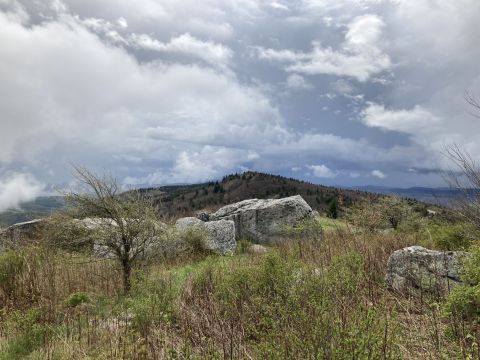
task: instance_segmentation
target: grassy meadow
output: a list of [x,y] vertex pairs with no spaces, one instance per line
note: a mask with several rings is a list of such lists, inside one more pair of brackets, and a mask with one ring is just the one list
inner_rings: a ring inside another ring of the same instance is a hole
[[444,359],[479,358],[478,329],[475,317],[459,316],[447,309],[452,300],[425,293],[420,296],[410,297],[390,292],[385,286],[384,279],[388,257],[395,250],[414,244],[438,248],[463,245],[460,226],[427,219],[421,231],[387,230],[373,232],[361,231],[345,220],[320,218],[314,221],[289,230],[289,239],[262,254],[248,253],[248,241],[240,241],[236,255],[224,257],[201,251],[184,251],[174,256],[160,256],[135,268],[132,288],[128,295],[123,294],[120,273],[115,260],[94,258],[86,254],[55,250],[41,242],[0,254],[0,359]]

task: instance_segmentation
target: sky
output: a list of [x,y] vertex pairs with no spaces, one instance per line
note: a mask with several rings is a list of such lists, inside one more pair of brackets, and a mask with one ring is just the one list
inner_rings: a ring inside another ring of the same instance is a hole
[[378,185],[401,187],[445,185],[440,174],[451,166],[442,153],[446,145],[459,144],[476,159],[480,158],[480,123],[465,100],[465,93],[480,94],[480,1],[474,0],[147,0],[0,0],[0,210],[28,200],[56,186],[71,183],[71,163],[83,165],[98,173],[111,172],[125,187],[204,182],[232,173],[253,170],[289,176],[321,184],[345,186]]

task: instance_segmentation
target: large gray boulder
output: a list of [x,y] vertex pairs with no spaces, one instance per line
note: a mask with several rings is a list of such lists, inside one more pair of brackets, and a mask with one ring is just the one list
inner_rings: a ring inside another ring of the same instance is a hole
[[453,251],[437,251],[429,250],[420,246],[410,246],[393,252],[388,261],[386,279],[387,286],[391,289],[395,291],[411,295],[426,292],[442,295],[450,291],[451,288],[461,283],[460,270],[462,258],[469,255],[465,252]]
[[175,226],[179,231],[183,231],[188,230],[192,228],[197,228],[201,230],[203,229],[204,221],[201,220],[195,217],[183,217],[185,218],[181,218],[176,221]]
[[228,205],[221,208],[216,212],[210,215],[210,220],[233,220],[235,224],[236,239],[248,239],[261,244],[269,244],[282,239],[286,226],[293,226],[304,220],[314,217],[312,209],[300,195],[279,199],[251,199]]
[[[115,242],[121,243],[118,223],[112,219],[93,217],[94,218],[75,219],[71,220],[73,225],[88,232],[98,232],[97,236],[100,235],[105,231],[112,234],[112,236],[116,236]],[[107,245],[101,240],[97,243],[95,240],[96,236],[90,236],[83,241],[92,243],[92,252],[94,256],[105,258],[114,258],[116,255],[113,249]],[[156,242],[158,242],[158,234],[142,245],[142,252],[139,257],[144,258],[151,255],[155,251],[154,247]],[[167,231],[167,224],[157,221],[153,223],[155,230],[159,234]],[[127,225],[128,221],[123,218],[123,224]],[[133,242],[133,250],[135,250],[135,239]],[[92,234],[84,234],[88,236]]]
[[178,219],[175,225],[178,231],[187,231],[191,229],[197,229],[205,233],[205,241],[204,245],[206,249],[211,250],[222,255],[233,254],[236,248],[235,233],[235,225],[233,221],[229,220],[221,220],[205,222],[194,217],[188,217],[184,218]]

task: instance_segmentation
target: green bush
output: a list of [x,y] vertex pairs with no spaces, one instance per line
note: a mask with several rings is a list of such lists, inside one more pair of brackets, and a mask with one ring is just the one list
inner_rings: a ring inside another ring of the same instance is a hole
[[436,222],[437,223],[430,224],[427,228],[435,247],[441,250],[453,251],[454,250],[468,250],[476,236],[478,231],[470,224],[452,224]]
[[248,249],[251,246],[252,242],[246,239],[241,239],[237,241],[236,253],[243,254],[247,253]]
[[7,298],[11,295],[15,288],[16,284],[16,277],[22,273],[24,266],[24,259],[20,252],[13,250],[9,250],[5,252],[0,254],[0,296],[2,292]]
[[[333,259],[332,264],[322,269],[302,265],[294,258],[286,258],[273,251],[260,259],[256,265],[237,263],[221,263],[213,264],[197,274],[193,280],[193,286],[188,300],[194,314],[207,309],[216,313],[209,318],[218,321],[218,328],[238,329],[239,334],[230,334],[234,338],[248,342],[255,358],[270,359],[287,358],[396,358],[399,354],[395,343],[396,327],[394,312],[390,309],[375,309],[360,301],[360,295],[365,288],[364,260],[357,252],[351,252]],[[203,347],[215,340],[205,334],[214,334],[214,324],[201,321],[192,331],[204,335],[198,340]],[[236,344],[228,344],[234,349]]]
[[476,285],[474,286],[464,286],[458,287],[452,290],[445,305],[445,311],[447,315],[454,316],[459,316],[464,319],[478,324],[480,317],[480,285]]
[[9,340],[0,355],[0,360],[6,360],[23,359],[36,350],[45,345],[49,338],[52,332],[49,327],[41,323],[41,314],[39,310],[35,308],[33,308],[25,312],[16,311],[8,318],[8,323],[6,327],[11,335]]
[[72,293],[65,301],[65,304],[71,307],[75,307],[79,305],[84,303],[88,303],[90,300],[90,298],[88,294],[83,292]]
[[315,218],[307,219],[294,226],[289,226],[284,229],[285,234],[290,238],[301,240],[311,240],[318,241],[322,239],[323,235],[323,228],[320,219],[317,217],[313,217]]
[[480,323],[480,247],[473,248],[472,256],[464,259],[464,262],[462,272],[462,278],[465,283],[453,289],[448,298],[444,308],[447,315],[459,316],[472,322],[473,323]]
[[350,295],[354,296],[356,291],[361,284],[367,278],[364,269],[364,261],[360,254],[356,252],[349,252],[344,255],[335,257],[330,265],[326,270],[326,275],[325,279],[330,291],[335,292],[336,296],[350,296]]
[[125,299],[125,310],[132,315],[132,324],[134,328],[144,333],[148,327],[163,321],[173,321],[175,314],[175,300],[178,294],[180,287],[181,280],[177,280],[172,274],[157,274],[153,277],[146,276],[142,273],[136,273],[136,280],[133,284],[131,295]]
[[188,250],[193,253],[200,253],[205,252],[205,247],[206,235],[203,230],[193,228],[186,230],[183,234],[183,242],[184,240]]
[[0,352],[0,359],[5,360],[23,359],[34,351],[38,349],[43,346],[46,342],[50,334],[50,329],[42,325],[34,324],[28,329],[20,335],[15,337],[9,341],[4,351]]
[[446,302],[443,307],[444,314],[452,320],[448,330],[455,338],[459,339],[465,349],[467,358],[477,358],[480,354],[477,341],[478,329],[480,325],[480,247],[473,248],[473,254],[470,258],[466,258],[464,262],[463,276],[464,284],[454,288],[449,295]]

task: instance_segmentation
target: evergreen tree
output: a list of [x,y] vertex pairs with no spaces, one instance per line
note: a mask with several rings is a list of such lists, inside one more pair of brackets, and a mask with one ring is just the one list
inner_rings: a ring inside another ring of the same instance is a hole
[[327,213],[327,217],[335,219],[338,217],[338,211],[337,200],[334,196],[330,201],[328,205]]

